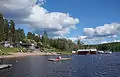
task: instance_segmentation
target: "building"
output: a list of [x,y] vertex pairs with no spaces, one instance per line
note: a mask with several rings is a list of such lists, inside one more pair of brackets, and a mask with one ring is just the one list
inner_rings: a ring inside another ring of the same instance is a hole
[[1,45],[5,47],[11,47],[12,48],[13,47],[13,43],[10,41],[3,41],[5,42],[1,42]]
[[79,49],[77,52],[77,54],[81,55],[92,54],[96,54],[97,53],[97,49]]
[[25,43],[21,43],[20,46],[24,48],[27,48],[28,52],[39,51],[40,51],[39,46],[38,46],[35,44]]
[[76,54],[76,51],[72,51],[72,54]]

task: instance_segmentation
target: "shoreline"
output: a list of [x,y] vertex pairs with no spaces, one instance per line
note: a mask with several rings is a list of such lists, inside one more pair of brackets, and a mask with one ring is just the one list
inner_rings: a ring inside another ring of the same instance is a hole
[[24,53],[20,52],[17,53],[10,53],[10,55],[2,55],[1,54],[0,59],[11,58],[23,57],[28,56],[39,56],[52,55],[60,55],[55,52],[31,52],[33,53],[28,52]]

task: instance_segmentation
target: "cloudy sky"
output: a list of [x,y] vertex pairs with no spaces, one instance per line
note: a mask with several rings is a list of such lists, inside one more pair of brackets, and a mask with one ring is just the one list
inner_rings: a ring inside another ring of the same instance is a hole
[[120,40],[120,4],[120,0],[0,0],[0,12],[3,13],[6,18],[14,20],[16,24],[16,28],[24,28],[26,34],[29,31],[31,31],[35,33],[38,33],[43,34],[44,29],[46,29],[48,33],[49,36],[55,38],[66,38],[75,41],[78,39],[79,39],[86,44],[94,44],[112,42],[119,42]]

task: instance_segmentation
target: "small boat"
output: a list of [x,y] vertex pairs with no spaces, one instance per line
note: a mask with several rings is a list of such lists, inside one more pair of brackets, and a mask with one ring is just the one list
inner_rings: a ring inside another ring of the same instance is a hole
[[104,54],[104,51],[97,51],[98,54]]
[[111,54],[113,52],[109,51],[105,51],[105,54]]
[[0,66],[0,71],[2,69],[9,68],[13,65],[11,64],[3,64],[1,65]]
[[62,61],[69,60],[73,60],[70,58],[62,58],[60,59],[48,59],[48,61]]

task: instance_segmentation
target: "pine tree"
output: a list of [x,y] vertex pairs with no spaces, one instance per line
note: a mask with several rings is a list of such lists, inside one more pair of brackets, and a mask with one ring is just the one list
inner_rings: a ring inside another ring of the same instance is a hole
[[78,39],[77,43],[78,49],[81,47],[81,43],[79,39]]
[[28,40],[29,39],[33,39],[33,36],[31,32],[28,32],[27,35]]
[[15,38],[15,33],[14,35],[15,31],[15,24],[13,20],[10,20],[9,24],[10,22],[10,31],[9,32],[10,36],[10,40],[15,42],[16,41],[12,38]]
[[4,32],[5,40],[8,40],[8,35],[9,27],[8,20],[6,18],[4,21]]
[[0,12],[0,41],[3,41],[4,36],[3,38],[4,30],[4,19],[2,14]]
[[44,47],[47,47],[49,45],[49,41],[48,36],[46,30],[44,30],[44,33],[42,37],[42,42]]

